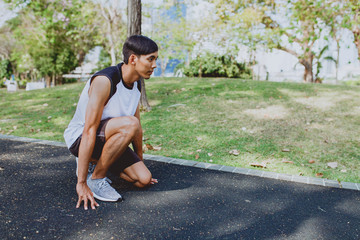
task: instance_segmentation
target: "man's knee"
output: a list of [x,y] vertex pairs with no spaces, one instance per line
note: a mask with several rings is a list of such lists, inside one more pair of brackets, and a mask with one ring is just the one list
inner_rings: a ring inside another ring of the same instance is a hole
[[137,182],[137,186],[140,187],[145,187],[149,185],[150,185],[152,177],[152,176],[150,172],[146,172],[148,173],[144,173],[140,175],[138,180]]
[[128,116],[126,117],[122,117],[114,119],[116,121],[113,126],[113,133],[117,133],[123,135],[127,135],[134,136],[139,133],[138,132],[140,128],[140,123],[138,119],[136,117],[132,116]]

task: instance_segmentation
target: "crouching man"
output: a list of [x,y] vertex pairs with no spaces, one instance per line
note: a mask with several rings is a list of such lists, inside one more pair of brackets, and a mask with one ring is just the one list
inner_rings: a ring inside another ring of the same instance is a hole
[[[158,45],[152,40],[142,35],[135,35],[128,38],[123,46],[123,52],[124,62],[114,66],[106,68],[94,74],[85,86],[80,96],[74,116],[64,133],[66,143],[71,153],[77,157],[77,181],[76,190],[78,195],[77,208],[84,202],[84,208],[88,209],[88,200],[93,210],[99,205],[94,198],[103,201],[118,201],[122,199],[121,195],[109,184],[109,180],[106,176],[108,171],[122,178],[138,187],[144,187],[157,182],[143,162],[142,141],[142,131],[140,120],[139,102],[140,98],[140,78],[149,79],[155,68],[158,55]],[[133,150],[128,146],[132,142]]]

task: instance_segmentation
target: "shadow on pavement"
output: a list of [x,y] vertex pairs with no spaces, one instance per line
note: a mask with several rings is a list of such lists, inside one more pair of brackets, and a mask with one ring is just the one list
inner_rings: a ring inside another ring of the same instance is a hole
[[115,181],[114,186],[126,200],[118,203],[99,202],[101,206],[95,210],[75,209],[77,197],[75,190],[75,161],[66,148],[30,143],[5,140],[0,141],[0,178],[1,182],[0,197],[0,239],[183,239],[359,239],[360,227],[360,192],[348,190],[301,184],[256,177],[175,165],[151,161],[145,161],[154,177],[159,179],[159,183],[147,189],[137,189],[121,180]]

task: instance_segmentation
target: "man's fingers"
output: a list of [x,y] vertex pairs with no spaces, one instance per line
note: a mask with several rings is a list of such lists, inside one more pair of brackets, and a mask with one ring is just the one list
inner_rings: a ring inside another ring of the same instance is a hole
[[99,204],[97,203],[92,195],[90,195],[88,196],[91,203],[91,208],[94,209],[96,208],[94,207],[99,207]]
[[81,204],[81,198],[79,196],[77,203],[76,208],[79,208]]
[[153,178],[151,180],[151,184],[159,183],[158,182],[158,180]]
[[88,210],[88,200],[85,196],[84,203],[84,209],[87,210]]

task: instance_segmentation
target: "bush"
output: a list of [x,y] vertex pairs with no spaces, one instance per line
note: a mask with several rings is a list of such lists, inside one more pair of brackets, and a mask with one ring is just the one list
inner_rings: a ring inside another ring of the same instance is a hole
[[235,57],[230,55],[218,56],[210,54],[206,54],[206,55],[191,61],[189,67],[184,67],[184,74],[189,77],[197,77],[201,74],[202,77],[218,77],[239,78],[248,78],[252,75],[250,69],[246,68],[245,63],[239,63],[235,61]]
[[5,88],[6,87],[5,83],[5,79],[0,79],[0,88]]

